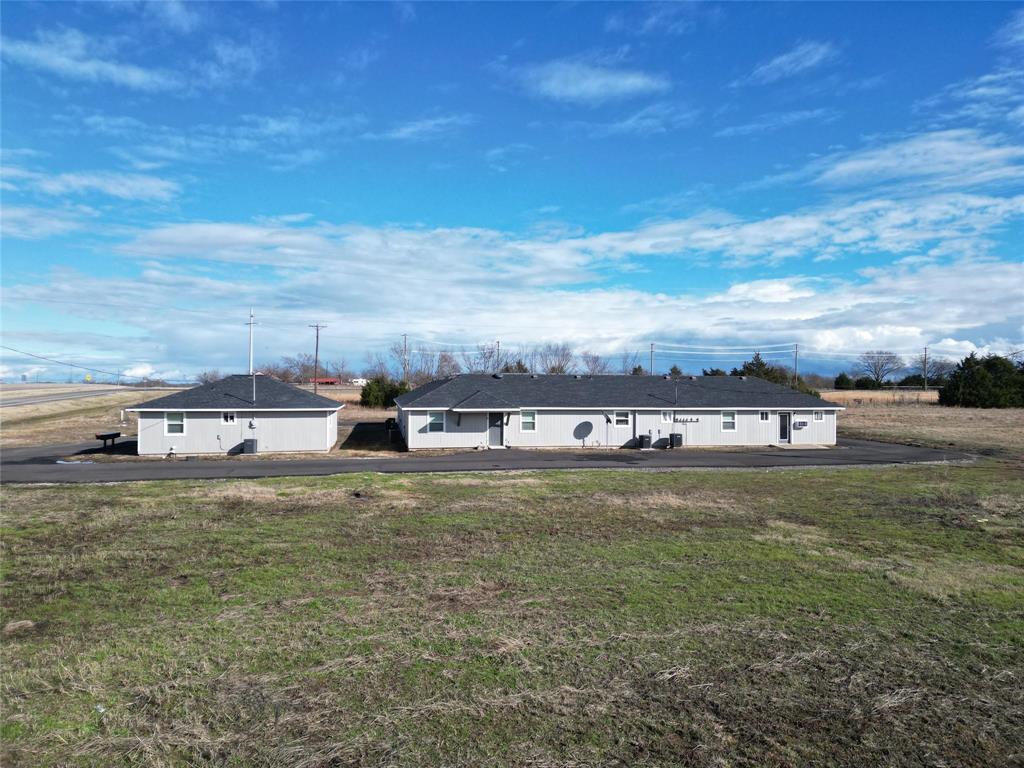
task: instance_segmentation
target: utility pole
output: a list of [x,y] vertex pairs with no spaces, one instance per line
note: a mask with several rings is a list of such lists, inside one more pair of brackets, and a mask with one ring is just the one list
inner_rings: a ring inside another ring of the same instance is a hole
[[928,348],[927,346],[924,347],[923,366],[923,387],[924,391],[928,391]]
[[403,333],[402,335],[403,341],[403,354],[402,358],[403,374],[403,382],[408,384],[409,378],[408,367],[409,369],[408,359],[407,334]]
[[799,347],[798,343],[794,343],[794,378],[793,385],[794,387],[798,384],[799,380]]
[[655,362],[655,347],[654,343],[651,343],[650,348],[650,363],[649,374],[654,376],[655,372],[654,370]]
[[500,340],[496,340],[496,345],[495,368],[495,372],[500,372],[501,367],[500,344]]
[[254,371],[253,338],[253,330],[255,325],[253,308],[250,307],[249,321],[247,324],[249,328],[249,374],[252,380],[252,402],[255,407],[256,401],[256,380]]
[[249,356],[248,371],[249,375],[253,375],[254,371],[253,360],[253,327],[255,324],[253,310],[251,306],[249,316],[249,322],[246,324],[249,328]]
[[316,333],[314,368],[313,385],[314,383],[314,394],[318,393],[318,361],[319,339],[320,330],[328,326],[317,323],[308,326],[315,329]]

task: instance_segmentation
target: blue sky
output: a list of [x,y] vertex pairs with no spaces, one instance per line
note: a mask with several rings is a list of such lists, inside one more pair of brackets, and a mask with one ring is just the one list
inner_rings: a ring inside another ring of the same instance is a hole
[[[406,332],[423,348],[501,340],[504,346],[559,341],[610,356],[659,341],[660,360],[693,369],[718,357],[670,353],[670,344],[709,347],[801,343],[809,366],[834,370],[859,350],[885,348],[910,354],[926,344],[943,354],[1018,348],[1024,334],[1024,6],[1012,4],[597,4],[4,3],[2,34],[3,344],[105,370],[185,378],[204,368],[244,368],[248,305],[258,310],[257,359],[311,350],[310,322],[325,322],[324,357],[359,367]],[[6,352],[2,375],[65,375],[59,368]]]

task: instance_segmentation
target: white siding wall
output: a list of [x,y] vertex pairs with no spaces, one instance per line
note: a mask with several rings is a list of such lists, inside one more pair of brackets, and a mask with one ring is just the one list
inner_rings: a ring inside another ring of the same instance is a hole
[[[285,452],[328,451],[337,442],[337,412],[296,411],[292,412],[249,412],[237,411],[234,424],[222,424],[220,412],[185,412],[185,434],[165,435],[164,412],[139,412],[138,454],[143,455],[166,455],[173,445],[177,454],[197,454],[224,453],[241,449],[239,445],[246,438],[257,438],[258,452]],[[254,428],[250,429],[250,420],[255,422]]]
[[[654,447],[667,446],[671,432],[681,432],[685,446],[717,446],[772,445],[778,442],[779,427],[778,410],[769,410],[769,421],[761,422],[758,411],[736,411],[736,431],[723,431],[721,411],[673,411],[673,423],[663,422],[661,411],[630,411],[629,426],[615,426],[613,411],[537,410],[536,431],[522,432],[520,413],[507,414],[503,442],[511,447],[552,447],[631,446],[638,435],[650,433]],[[407,418],[408,426],[403,434],[410,449],[457,447],[474,447],[487,444],[487,413],[462,414],[461,426],[456,424],[457,415],[447,411],[446,432],[426,432],[427,415],[425,411],[400,411],[399,422]],[[793,411],[792,423],[807,421],[807,427],[791,430],[793,445],[812,444],[834,445],[836,440],[836,412],[824,411],[824,421],[814,422],[812,411]]]
[[462,447],[474,448],[487,443],[487,413],[463,413],[460,420],[458,415],[451,411],[446,412],[445,432],[427,432],[427,411],[406,411],[407,419],[405,439],[410,450],[430,448],[451,448]]

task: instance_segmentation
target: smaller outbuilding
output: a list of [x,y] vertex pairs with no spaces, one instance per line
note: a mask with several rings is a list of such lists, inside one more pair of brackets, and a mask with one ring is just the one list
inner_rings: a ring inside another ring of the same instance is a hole
[[138,455],[175,455],[283,452],[328,452],[338,440],[338,413],[343,404],[261,374],[232,376],[140,404],[127,410],[138,414]]

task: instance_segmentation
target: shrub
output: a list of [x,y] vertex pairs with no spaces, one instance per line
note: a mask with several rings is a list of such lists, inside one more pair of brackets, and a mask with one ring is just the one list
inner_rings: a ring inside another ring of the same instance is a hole
[[838,390],[852,390],[854,387],[854,381],[847,373],[843,372],[834,378],[834,387]]
[[873,390],[880,389],[881,385],[872,378],[868,376],[860,376],[854,382],[854,388],[860,390]]
[[396,397],[410,390],[405,382],[397,382],[383,376],[377,376],[369,381],[361,390],[360,403],[363,407],[378,408],[389,408],[394,406]]
[[986,408],[1024,407],[1024,364],[1015,364],[1007,358],[996,355],[990,355],[980,358],[973,353],[958,364],[940,390],[939,401],[941,405]]

